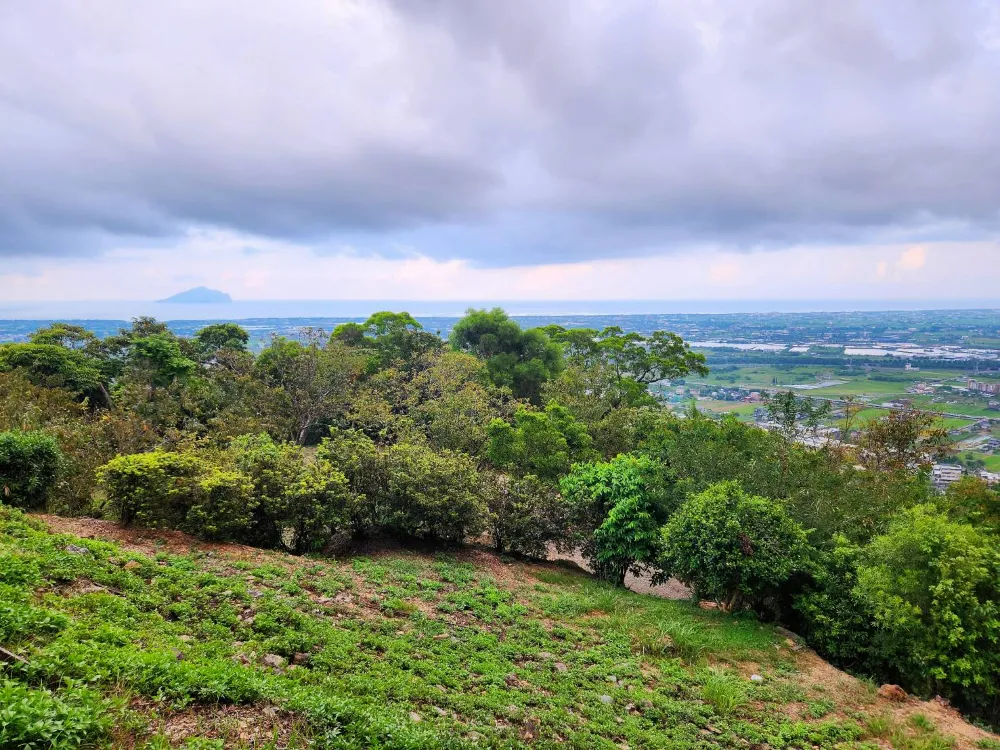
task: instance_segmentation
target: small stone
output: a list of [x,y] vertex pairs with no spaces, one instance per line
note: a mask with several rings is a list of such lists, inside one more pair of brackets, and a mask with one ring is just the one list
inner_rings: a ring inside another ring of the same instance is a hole
[[193,639],[193,637],[189,635],[185,634],[178,636],[178,639],[183,642],[191,642]]
[[599,699],[602,704],[609,705],[613,704],[613,698],[608,695],[601,695]]
[[433,711],[439,716],[443,717],[448,716],[447,711],[437,706],[432,706]]
[[141,563],[135,560],[130,560],[124,564],[123,569],[129,571],[138,569],[142,567]]
[[260,590],[254,589],[249,592],[251,596],[251,597],[256,598],[254,599],[260,598],[264,595],[263,594]]
[[538,652],[537,656],[539,659],[550,660],[555,659],[554,655],[550,653],[545,651],[540,651],[542,652]]
[[750,679],[751,681],[756,683],[760,683],[764,682],[764,678],[760,675],[754,674],[755,675],[751,675]]
[[618,680],[618,678],[614,675],[612,675],[608,677],[608,681],[612,683],[617,684]]
[[65,548],[66,552],[76,555],[89,555],[90,553],[88,548],[72,544],[68,544]]
[[273,654],[267,654],[263,657],[262,662],[265,666],[273,668],[279,668],[283,667],[285,663],[285,659],[279,655]]
[[409,712],[409,717],[413,722],[418,723],[422,722],[422,718],[419,713],[413,711]]
[[880,687],[878,691],[878,696],[886,700],[894,702],[902,702],[908,699],[908,694],[900,686],[891,684],[885,684]]
[[553,666],[557,672],[564,673],[568,671],[568,666],[561,662],[556,662]]
[[505,682],[508,687],[518,687],[519,681],[516,675],[512,673],[510,673],[505,676]]
[[184,656],[183,652],[182,652],[178,650],[173,650],[173,653],[175,657],[178,661],[184,660],[185,656]]
[[308,664],[311,659],[311,657],[308,653],[298,652],[293,655],[292,663],[296,665],[301,665]]

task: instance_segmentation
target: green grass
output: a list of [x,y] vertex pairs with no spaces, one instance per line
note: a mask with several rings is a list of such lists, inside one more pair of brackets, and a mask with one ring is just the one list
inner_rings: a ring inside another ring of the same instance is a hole
[[[694,605],[626,592],[564,568],[498,561],[482,567],[461,556],[397,552],[339,561],[297,558],[262,551],[249,557],[218,550],[142,555],[105,542],[49,533],[39,522],[0,505],[0,644],[27,660],[8,668],[0,687],[0,747],[169,747],[184,741],[186,747],[441,748],[683,748],[763,746],[861,748],[869,735],[856,709],[822,702],[833,696],[813,695],[808,716],[794,718],[783,703],[807,698],[797,679],[797,657],[772,630],[749,617],[729,617]],[[164,734],[171,721],[186,730]],[[749,679],[750,670],[764,677],[760,684]]]

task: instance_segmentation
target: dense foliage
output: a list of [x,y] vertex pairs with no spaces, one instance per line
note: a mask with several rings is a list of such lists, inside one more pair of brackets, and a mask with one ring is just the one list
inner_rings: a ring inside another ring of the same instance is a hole
[[438,548],[484,539],[500,552],[545,558],[553,548],[579,551],[595,573],[621,586],[630,573],[676,577],[727,610],[749,610],[792,627],[837,663],[925,694],[939,693],[990,721],[1000,720],[1000,587],[1000,495],[977,480],[967,479],[938,497],[928,481],[927,464],[942,448],[942,436],[927,415],[904,409],[850,429],[852,444],[812,449],[798,440],[825,416],[826,407],[793,395],[774,395],[768,405],[778,428],[768,432],[735,420],[669,413],[647,388],[650,383],[706,372],[704,359],[665,330],[645,337],[617,329],[523,329],[501,310],[472,311],[455,325],[447,343],[404,312],[380,312],[331,333],[307,329],[295,338],[274,337],[260,352],[249,351],[247,331],[233,323],[213,324],[187,339],[146,317],[102,340],[78,326],[59,323],[35,332],[28,343],[0,344],[0,501],[60,513],[102,515],[123,524],[176,528],[207,539],[231,540],[300,554],[329,552],[380,535]]

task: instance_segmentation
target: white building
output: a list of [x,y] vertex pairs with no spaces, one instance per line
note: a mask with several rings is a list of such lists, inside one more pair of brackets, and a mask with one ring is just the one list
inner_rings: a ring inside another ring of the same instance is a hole
[[948,486],[957,482],[963,478],[964,471],[962,466],[949,464],[934,464],[931,477],[933,486],[940,492],[944,492]]

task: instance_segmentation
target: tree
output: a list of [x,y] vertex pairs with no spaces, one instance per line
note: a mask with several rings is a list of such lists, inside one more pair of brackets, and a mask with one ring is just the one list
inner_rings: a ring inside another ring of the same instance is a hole
[[486,429],[487,438],[486,455],[494,466],[521,475],[532,474],[545,480],[554,481],[569,471],[573,461],[583,461],[596,457],[591,447],[592,441],[584,426],[577,422],[565,408],[551,401],[544,411],[536,411],[523,407],[517,410],[512,424],[500,419],[494,419]]
[[154,387],[165,387],[177,380],[182,380],[194,374],[197,369],[197,363],[183,354],[177,338],[169,333],[155,333],[132,341],[128,353],[128,360],[132,376],[150,384]]
[[663,553],[659,563],[662,577],[673,576],[692,588],[697,597],[716,601],[724,611],[733,611],[746,605],[760,602],[773,593],[796,572],[804,571],[808,564],[808,548],[805,532],[788,514],[780,502],[747,494],[737,482],[723,482],[689,498],[662,530]]
[[106,406],[111,404],[100,372],[93,361],[80,351],[53,344],[20,343],[0,344],[0,372],[21,371],[35,384],[47,388],[63,388],[82,398],[89,399],[91,403]]
[[440,337],[424,331],[422,325],[407,312],[380,311],[372,314],[364,324],[352,323],[342,324],[335,329],[331,338],[348,346],[363,348],[369,350],[368,372],[373,373],[396,363],[406,368],[423,355],[444,347]]
[[966,707],[994,710],[1000,691],[1000,546],[994,537],[980,532],[970,525],[951,521],[932,506],[924,505],[901,514],[887,534],[878,537],[862,552],[857,574],[856,595],[871,608],[880,632],[880,646],[910,688],[924,695],[940,694]]
[[339,342],[331,341],[324,347],[320,346],[317,338],[313,337],[305,344],[276,336],[257,358],[255,369],[257,377],[268,386],[278,390],[288,438],[302,445],[319,430],[328,429],[330,421],[344,412],[352,384],[360,369],[360,363],[356,355]]
[[44,508],[63,466],[63,457],[56,441],[52,436],[40,431],[10,431],[0,433],[0,502],[24,508]]
[[658,559],[661,542],[659,529],[669,516],[672,508],[672,479],[651,459],[644,456],[622,455],[609,462],[577,464],[560,485],[578,541],[582,542],[582,553],[596,573],[622,586],[628,572],[641,573],[645,567]]
[[641,384],[645,384],[682,377],[692,373],[707,375],[704,355],[692,352],[689,345],[678,335],[665,331],[656,331],[648,338],[634,332],[625,333],[619,326],[609,326],[598,334],[598,351],[603,359],[611,365],[619,378],[630,378]]
[[765,403],[770,421],[778,425],[782,433],[788,438],[792,438],[798,435],[800,421],[805,429],[815,434],[823,419],[831,414],[832,406],[830,401],[817,401],[811,398],[800,398],[790,390],[766,396]]
[[948,432],[935,426],[936,416],[913,409],[893,410],[887,415],[868,422],[860,432],[857,443],[857,460],[868,470],[874,472],[910,471],[916,469],[927,470],[935,458],[946,450]]
[[498,386],[510,388],[516,397],[528,399],[536,405],[541,403],[541,389],[543,384],[561,370],[563,364],[560,347],[540,329],[523,330],[498,307],[490,311],[470,309],[452,330],[449,339],[453,349],[470,353],[484,360],[493,383]]
[[207,326],[199,330],[195,335],[195,341],[205,357],[214,358],[222,348],[237,351],[245,351],[249,340],[249,333],[242,327],[234,323],[220,323]]
[[36,344],[54,345],[72,349],[84,349],[99,341],[94,333],[80,326],[60,322],[56,322],[50,326],[39,329],[29,335],[29,342]]

